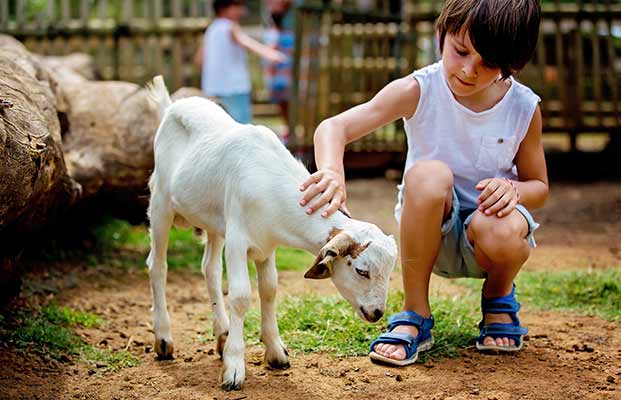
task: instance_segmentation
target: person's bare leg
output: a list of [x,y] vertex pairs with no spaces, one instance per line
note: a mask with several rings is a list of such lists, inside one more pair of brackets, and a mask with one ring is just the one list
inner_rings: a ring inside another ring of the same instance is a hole
[[[511,292],[514,279],[531,252],[526,238],[528,227],[527,221],[519,211],[513,210],[508,216],[501,218],[494,216],[489,216],[477,211],[467,231],[468,239],[474,244],[476,262],[487,272],[487,278],[483,286],[483,297],[488,298],[506,296]],[[507,314],[494,314],[490,313],[485,315],[484,323],[511,323],[513,319]],[[485,337],[483,345],[512,346],[515,345],[514,339]]]
[[[453,175],[449,167],[441,161],[419,161],[405,173],[404,180],[403,204],[400,227],[400,244],[402,273],[405,298],[403,308],[417,313],[426,318],[430,317],[431,313],[428,296],[430,275],[439,251],[441,240],[441,225],[446,216],[450,213],[452,205]],[[399,360],[404,359],[406,354],[403,346],[381,343],[375,346],[374,351],[383,356]],[[397,326],[394,331],[408,333],[416,337],[418,330],[412,326]]]

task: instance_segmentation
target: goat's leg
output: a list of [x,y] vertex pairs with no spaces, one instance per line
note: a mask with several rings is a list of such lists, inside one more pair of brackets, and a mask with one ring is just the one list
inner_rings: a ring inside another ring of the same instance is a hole
[[283,369],[289,368],[288,354],[279,334],[276,315],[276,303],[275,301],[278,283],[277,278],[277,273],[275,261],[275,251],[265,260],[260,262],[256,262],[258,277],[258,286],[261,303],[261,340],[266,346],[265,360],[272,368]]
[[170,230],[174,215],[166,199],[156,193],[152,194],[149,208],[151,248],[147,261],[151,286],[152,298],[152,307],[153,329],[155,337],[154,347],[160,359],[172,359],[174,349],[170,323],[170,318],[167,310],[166,293],[167,262],[166,257]]
[[227,390],[239,390],[245,379],[244,348],[243,328],[245,315],[250,305],[251,297],[251,289],[247,266],[247,248],[239,240],[240,236],[227,229],[225,252],[229,288],[228,297],[230,312],[230,323],[229,334],[225,344],[223,355],[223,365],[221,373],[222,389]]
[[206,281],[211,303],[213,316],[213,329],[217,342],[217,350],[220,356],[222,356],[225,342],[228,335],[229,323],[224,304],[224,299],[222,289],[222,252],[224,244],[224,239],[220,236],[214,233],[209,233],[208,240],[205,245],[205,249],[202,262],[202,272]]

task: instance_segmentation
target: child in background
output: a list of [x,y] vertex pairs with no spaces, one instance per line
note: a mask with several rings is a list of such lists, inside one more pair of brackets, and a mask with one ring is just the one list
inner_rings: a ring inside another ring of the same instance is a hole
[[[271,47],[280,51],[288,56],[288,60],[279,63],[267,62],[264,63],[265,73],[264,73],[266,85],[269,90],[270,102],[278,104],[283,122],[288,126],[289,116],[288,112],[291,93],[292,67],[292,59],[295,45],[294,32],[294,11],[292,0],[268,0],[267,4],[269,13],[268,29],[266,30],[264,42]],[[288,127],[282,135],[282,140],[286,142],[288,135]]]
[[283,53],[258,42],[243,32],[239,25],[239,21],[246,11],[243,0],[214,0],[213,5],[216,17],[205,32],[203,43],[197,54],[197,63],[202,66],[202,73],[201,88],[206,95],[216,97],[233,119],[240,123],[250,123],[252,118],[251,101],[251,84],[247,62],[247,49],[270,62],[284,62],[287,58]]
[[429,302],[429,280],[432,272],[445,277],[477,277],[483,279],[480,331],[476,346],[480,350],[512,352],[521,350],[527,329],[521,326],[517,316],[520,306],[515,297],[514,279],[535,245],[533,231],[538,227],[528,210],[541,207],[547,198],[548,182],[541,137],[542,123],[538,96],[510,76],[525,66],[536,47],[541,13],[538,0],[447,0],[436,23],[437,36],[442,60],[388,84],[371,100],[324,121],[317,127],[314,138],[317,172],[300,186],[304,193],[300,202],[308,214],[319,210],[324,218],[345,205],[346,195],[343,159],[345,145],[398,118],[403,118],[408,141],[408,151],[402,184],[399,191],[395,214],[400,226],[400,246],[404,293],[403,311],[389,318],[388,330],[370,345],[371,360],[402,366],[415,362],[419,352],[432,348],[434,320]]

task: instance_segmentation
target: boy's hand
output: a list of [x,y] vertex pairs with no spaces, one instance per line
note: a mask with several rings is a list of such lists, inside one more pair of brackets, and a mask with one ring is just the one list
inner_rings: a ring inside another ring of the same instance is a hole
[[481,181],[476,185],[476,189],[482,192],[478,198],[478,210],[482,212],[486,215],[492,215],[495,213],[499,218],[508,215],[515,207],[519,201],[519,193],[517,188],[513,182],[506,178],[489,178]]
[[282,52],[272,48],[270,48],[265,54],[265,58],[269,61],[275,63],[282,63],[286,62],[288,58],[286,54]]
[[344,178],[336,172],[325,168],[314,173],[300,186],[300,191],[305,192],[300,202],[300,206],[306,207],[306,212],[308,216],[328,203],[330,205],[322,212],[321,216],[325,218],[331,215],[340,208],[346,215],[350,216],[350,213],[345,205],[346,194]]

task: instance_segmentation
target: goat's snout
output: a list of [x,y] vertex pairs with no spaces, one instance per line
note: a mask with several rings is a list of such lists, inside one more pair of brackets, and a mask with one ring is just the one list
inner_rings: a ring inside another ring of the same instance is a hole
[[371,322],[375,322],[379,320],[383,315],[384,314],[384,310],[379,308],[371,307],[368,311],[365,307],[361,306],[360,305],[360,310],[363,315],[367,321]]

